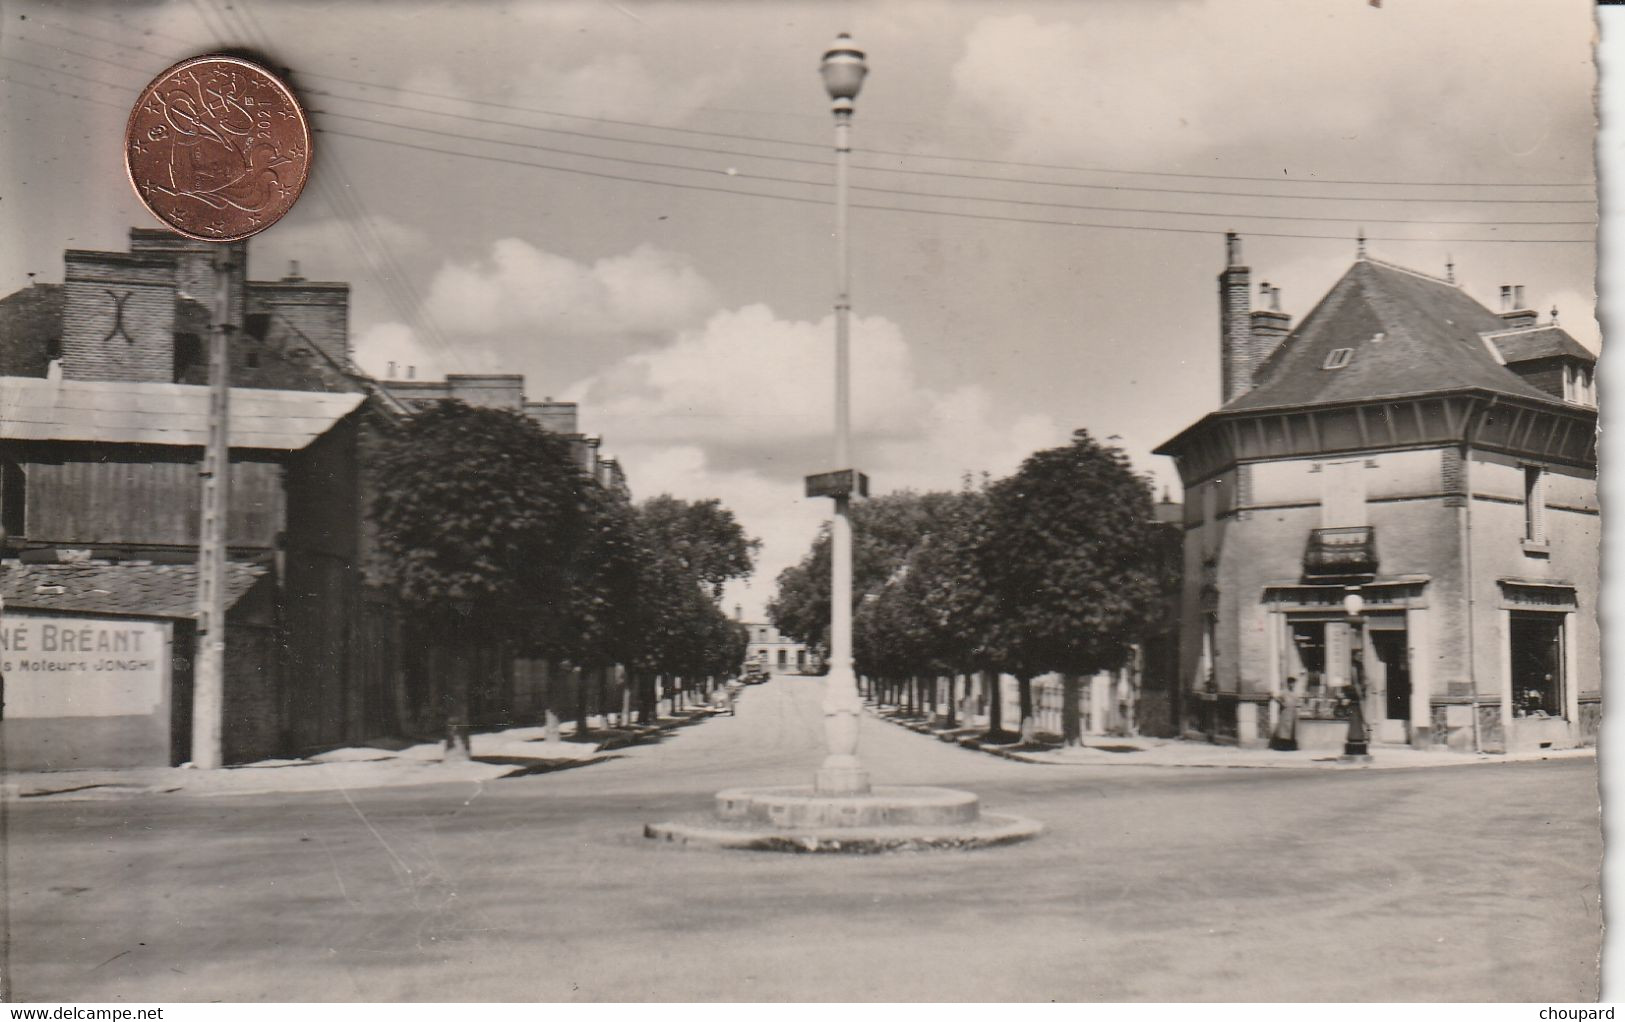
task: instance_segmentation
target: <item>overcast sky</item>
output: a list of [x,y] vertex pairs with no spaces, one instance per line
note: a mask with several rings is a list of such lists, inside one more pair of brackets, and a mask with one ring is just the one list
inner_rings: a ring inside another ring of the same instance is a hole
[[1523,283],[1532,302],[1593,348],[1593,8],[1584,0],[1367,0],[1176,2],[647,3],[636,0],[488,3],[5,3],[0,61],[0,292],[61,276],[64,247],[124,249],[129,227],[154,223],[130,194],[119,160],[124,117],[141,86],[173,61],[218,48],[253,49],[288,70],[320,130],[312,185],[287,219],[253,241],[251,275],[273,279],[297,258],[306,277],[351,281],[357,358],[379,375],[391,359],[429,375],[461,371],[522,371],[531,396],[579,399],[583,426],[625,463],[635,495],[719,496],[765,544],[757,580],[729,594],[758,615],[778,571],[801,556],[828,504],[799,498],[802,475],[829,468],[833,271],[829,109],[815,67],[837,30],[851,31],[871,63],[854,124],[854,203],[853,220],[856,459],[879,489],[956,487],[964,472],[1003,474],[1079,427],[1120,439],[1138,465],[1178,491],[1171,466],[1148,451],[1218,403],[1216,282],[1226,229],[1241,232],[1254,277],[1281,286],[1284,308],[1300,319],[1351,262],[1362,226],[1373,256],[1442,276],[1451,257],[1465,289],[1493,308],[1500,283]]

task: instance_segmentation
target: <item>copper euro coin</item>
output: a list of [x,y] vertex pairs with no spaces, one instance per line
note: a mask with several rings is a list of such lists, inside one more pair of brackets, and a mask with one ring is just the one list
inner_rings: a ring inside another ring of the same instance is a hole
[[281,218],[294,204],[307,181],[311,158],[311,134],[305,114],[290,89],[269,71],[251,62],[232,56],[200,56],[183,61],[159,75],[143,90],[128,120],[124,151],[127,173],[139,199],[156,218],[179,234],[205,241],[237,241],[260,232]]

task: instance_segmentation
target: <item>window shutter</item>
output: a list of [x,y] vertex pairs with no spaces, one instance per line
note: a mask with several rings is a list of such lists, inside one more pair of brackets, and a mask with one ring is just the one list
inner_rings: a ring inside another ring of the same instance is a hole
[[1545,472],[1537,467],[1525,466],[1526,540],[1539,544],[1545,541]]
[[1322,528],[1362,526],[1367,525],[1365,462],[1361,460],[1322,463]]

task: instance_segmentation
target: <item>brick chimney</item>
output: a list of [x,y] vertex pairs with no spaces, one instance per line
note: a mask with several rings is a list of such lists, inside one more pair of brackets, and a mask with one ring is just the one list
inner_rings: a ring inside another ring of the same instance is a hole
[[64,255],[61,370],[63,379],[168,382],[173,381],[176,308],[176,259],[171,253],[158,251],[120,253],[68,250]]
[[1221,401],[1227,402],[1251,389],[1254,364],[1254,347],[1252,325],[1250,318],[1250,269],[1242,263],[1241,240],[1237,233],[1226,233],[1226,266],[1218,277],[1221,321]]
[[1538,319],[1538,313],[1526,305],[1524,298],[1524,285],[1501,285],[1501,308],[1499,314],[1508,329],[1522,329],[1536,326]]
[[132,253],[165,253],[174,257],[176,268],[174,283],[178,290],[211,310],[215,307],[218,291],[218,254],[224,249],[230,264],[228,288],[228,321],[240,328],[244,322],[247,278],[249,254],[247,241],[224,243],[200,241],[183,237],[165,229],[132,228],[130,232],[130,249]]
[[1253,344],[1251,386],[1262,382],[1261,370],[1264,364],[1290,333],[1292,317],[1280,309],[1280,289],[1263,281],[1258,290],[1259,307],[1250,313]]
[[284,277],[275,281],[247,281],[250,311],[270,315],[295,329],[325,353],[334,362],[347,368],[352,367],[348,321],[350,288],[348,283],[311,281],[300,275],[295,262]]

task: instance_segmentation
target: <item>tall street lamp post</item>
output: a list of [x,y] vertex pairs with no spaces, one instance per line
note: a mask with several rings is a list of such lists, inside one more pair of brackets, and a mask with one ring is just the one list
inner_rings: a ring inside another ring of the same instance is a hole
[[820,70],[834,113],[836,170],[835,231],[837,294],[835,304],[835,419],[834,452],[836,472],[826,474],[822,494],[833,497],[830,656],[822,706],[828,754],[816,776],[816,790],[820,795],[863,794],[870,790],[869,779],[856,754],[861,700],[857,687],[852,654],[852,537],[849,509],[854,492],[861,489],[859,476],[850,463],[850,274],[847,224],[849,135],[855,100],[867,73],[863,50],[856,48],[848,34],[842,33],[824,55]]
[[1358,587],[1348,587],[1344,599],[1344,609],[1348,619],[1350,660],[1349,686],[1352,691],[1348,729],[1342,758],[1363,761],[1370,759],[1368,737],[1363,702],[1365,694],[1363,680],[1363,598]]
[[807,477],[806,496],[834,498],[834,514],[831,526],[831,616],[829,662],[822,703],[827,751],[812,787],[733,788],[716,794],[715,824],[676,822],[646,825],[646,837],[676,843],[770,850],[857,853],[929,848],[966,849],[1006,844],[1036,836],[1043,828],[1033,820],[981,813],[978,797],[970,792],[927,786],[873,785],[857,756],[858,728],[862,707],[852,658],[852,534],[849,513],[852,498],[867,495],[867,478],[850,466],[849,378],[848,139],[854,102],[867,72],[862,53],[843,32],[824,55],[821,72],[835,115],[837,268],[835,390],[835,470]]

